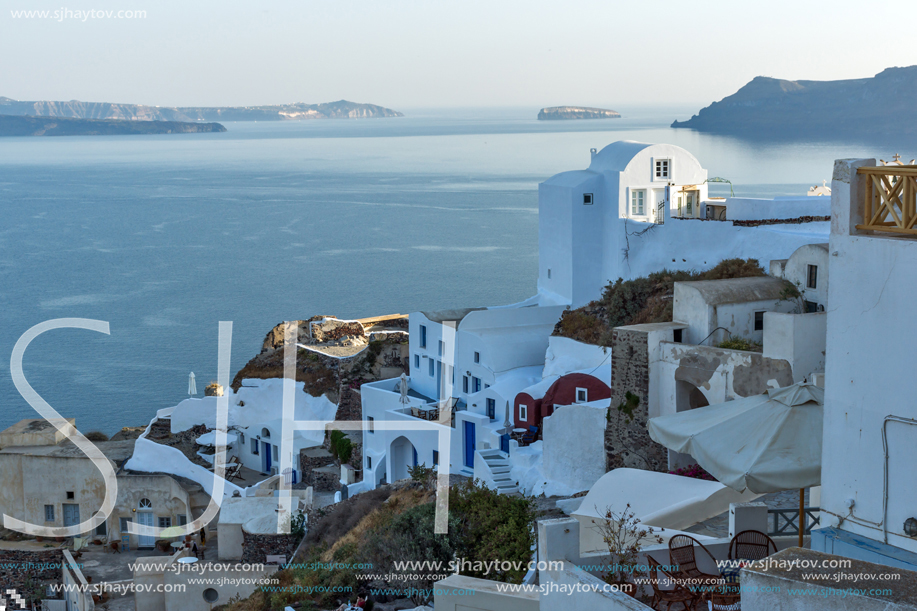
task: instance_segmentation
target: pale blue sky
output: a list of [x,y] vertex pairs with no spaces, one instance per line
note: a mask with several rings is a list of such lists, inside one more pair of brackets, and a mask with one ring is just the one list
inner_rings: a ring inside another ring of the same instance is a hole
[[[170,105],[234,105],[349,100],[376,103],[394,108],[464,106],[534,106],[582,104],[610,107],[705,105],[730,94],[756,75],[819,80],[869,77],[889,66],[917,64],[917,49],[903,38],[885,41],[877,34],[917,18],[917,2],[807,1],[586,1],[378,0],[374,1],[252,0],[0,0],[1,94],[18,99],[73,99]],[[13,19],[11,10],[146,10],[146,19],[65,19]]]

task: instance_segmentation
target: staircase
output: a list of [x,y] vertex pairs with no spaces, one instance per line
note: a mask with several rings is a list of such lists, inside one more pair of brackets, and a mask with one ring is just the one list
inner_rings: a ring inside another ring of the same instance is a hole
[[510,467],[507,457],[502,451],[495,449],[485,449],[478,452],[489,470],[490,473],[476,473],[475,476],[487,482],[491,482],[496,490],[501,494],[510,494],[518,492],[518,484],[510,478]]

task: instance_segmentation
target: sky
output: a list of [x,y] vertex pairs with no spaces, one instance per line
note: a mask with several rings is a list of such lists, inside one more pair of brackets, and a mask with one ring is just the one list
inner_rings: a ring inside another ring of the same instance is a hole
[[[707,105],[732,93],[758,75],[790,79],[825,80],[869,77],[890,66],[917,65],[917,47],[875,35],[895,23],[911,23],[917,16],[917,2],[810,1],[686,0],[575,0],[548,2],[537,0],[372,0],[248,0],[0,0],[0,95],[22,100],[81,100],[164,105],[247,105],[348,100],[398,108],[546,106],[572,104],[608,107]],[[136,11],[119,19],[103,16],[99,11]],[[24,17],[18,11],[50,11],[48,18]],[[870,28],[862,21],[867,6]],[[98,11],[86,19],[82,11]]]

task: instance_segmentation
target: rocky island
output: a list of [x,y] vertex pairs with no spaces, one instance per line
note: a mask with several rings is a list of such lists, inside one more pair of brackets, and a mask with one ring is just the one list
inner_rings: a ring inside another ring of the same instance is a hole
[[672,128],[689,128],[700,131],[754,137],[812,137],[827,138],[847,136],[899,136],[917,134],[917,126],[906,119],[913,113],[910,102],[917,94],[917,66],[889,68],[871,78],[830,81],[794,81],[758,76],[735,93],[702,109],[689,120],[672,122]]
[[560,120],[583,119],[601,119],[620,118],[621,114],[613,110],[588,107],[570,106],[559,106],[557,107],[547,107],[540,110],[538,116],[538,120]]
[[134,121],[119,119],[91,119],[59,117],[13,116],[0,114],[0,137],[23,136],[68,136],[91,135],[128,135],[226,132],[226,128],[219,123],[164,121],[159,120],[143,121]]
[[319,104],[296,103],[292,104],[236,107],[167,107],[99,102],[65,101],[19,101],[6,97],[0,97],[0,115],[7,115],[88,119],[108,119],[142,121],[196,122],[201,121],[266,121],[400,117],[402,113],[376,105],[350,102],[345,100]]

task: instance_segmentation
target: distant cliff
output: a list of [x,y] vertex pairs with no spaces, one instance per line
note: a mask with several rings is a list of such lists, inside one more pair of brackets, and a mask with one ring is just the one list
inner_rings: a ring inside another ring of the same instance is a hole
[[917,126],[910,120],[913,114],[913,101],[917,95],[917,67],[889,68],[871,78],[831,81],[791,81],[758,76],[732,95],[703,109],[687,121],[675,121],[671,127],[694,129],[700,131],[749,136],[787,136],[826,137],[851,135],[880,136],[917,134]]
[[198,123],[167,121],[129,121],[117,119],[85,119],[54,117],[41,117],[0,115],[0,137],[9,136],[56,136],[164,134],[189,133],[225,132],[226,128],[218,123]]
[[620,118],[621,116],[618,112],[611,110],[587,107],[567,106],[561,106],[557,107],[549,107],[541,109],[538,115],[538,120],[560,120],[583,119],[597,119]]
[[358,118],[401,117],[402,113],[376,105],[355,103],[343,100],[336,102],[317,104],[298,103],[285,105],[236,107],[165,107],[98,102],[66,101],[19,101],[0,96],[0,115],[59,117],[89,119],[111,119],[153,121],[263,121]]

